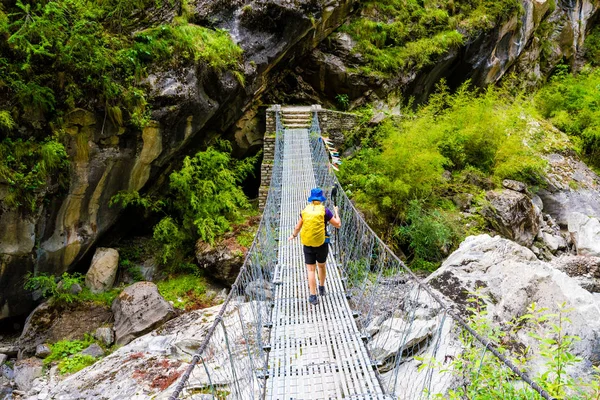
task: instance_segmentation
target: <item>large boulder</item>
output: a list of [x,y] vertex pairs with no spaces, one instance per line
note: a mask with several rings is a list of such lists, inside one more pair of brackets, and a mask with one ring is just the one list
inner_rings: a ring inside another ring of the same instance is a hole
[[42,361],[36,358],[27,358],[29,359],[20,360],[16,362],[14,370],[14,377],[15,383],[18,389],[22,391],[27,392],[34,387],[34,380],[42,375],[43,369]]
[[196,244],[196,258],[200,267],[206,269],[211,276],[219,281],[231,284],[234,282],[243,264],[245,255],[247,249],[239,244],[233,234],[212,245],[200,240]]
[[99,293],[111,289],[114,283],[117,273],[119,261],[119,254],[116,249],[108,248],[98,248],[93,257],[90,268],[87,273],[85,279],[86,286],[94,293]]
[[69,306],[57,304],[52,301],[48,301],[38,306],[28,317],[21,335],[17,342],[21,356],[31,355],[35,353],[37,345],[47,343],[53,343],[60,340],[82,340],[86,333],[92,333],[97,328],[108,322],[112,319],[112,314],[108,308],[103,306],[84,304]]
[[574,156],[555,154],[551,154],[546,157],[550,166],[546,177],[548,185],[537,193],[544,203],[544,212],[551,215],[561,227],[566,228],[568,224],[569,215],[575,211],[593,217],[600,218],[600,178],[588,167]]
[[[452,255],[425,281],[453,302],[466,308],[469,293],[479,289],[487,298],[487,309],[490,320],[502,325],[528,313],[528,307],[535,302],[539,308],[546,308],[551,312],[557,312],[558,305],[564,303],[566,308],[572,310],[566,315],[570,320],[570,324],[565,324],[563,333],[578,336],[581,340],[574,344],[573,353],[584,360],[571,371],[577,376],[588,375],[591,371],[591,366],[600,364],[600,308],[594,296],[579,285],[577,281],[543,261],[538,260],[532,251],[516,243],[498,236],[481,235],[468,237]],[[526,324],[523,328],[518,331],[516,340],[522,344],[531,348],[531,354],[540,354],[538,343],[529,334],[534,328]],[[544,360],[538,356],[534,356],[529,365],[532,376],[544,369]]]
[[540,225],[540,211],[526,194],[512,190],[504,190],[502,191],[489,191],[486,195],[489,204],[482,209],[482,213],[498,233],[525,246],[531,246],[533,243],[538,233]]
[[112,305],[112,309],[115,321],[114,326],[116,341],[117,345],[123,345],[161,325],[175,316],[175,312],[173,306],[166,301],[160,294],[156,285],[150,282],[137,282],[124,290],[114,301]]
[[574,212],[569,215],[568,222],[568,229],[572,236],[575,247],[578,255],[596,256],[600,256],[600,221],[596,218],[590,217],[578,212]]
[[[83,399],[102,398],[108,400],[128,399],[149,400],[167,400],[178,383],[180,377],[189,365],[189,361],[202,343],[219,312],[221,306],[217,306],[184,314],[177,318],[173,319],[154,331],[138,338],[88,367],[64,379],[51,388],[50,399]],[[247,357],[248,345],[244,336],[247,332],[239,328],[240,316],[248,323],[247,329],[254,329],[250,321],[256,303],[240,303],[223,314],[223,323],[228,329],[228,335],[231,354],[237,359]],[[211,341],[206,353],[211,355],[204,360],[209,370],[219,370],[220,374],[215,374],[213,383],[220,385],[225,390],[232,381],[229,355],[221,335],[219,340]],[[196,368],[186,387],[202,389],[207,386],[209,380],[205,375],[204,368]],[[259,392],[252,396],[248,393],[250,397],[260,398]],[[222,332],[218,328],[216,336]]]

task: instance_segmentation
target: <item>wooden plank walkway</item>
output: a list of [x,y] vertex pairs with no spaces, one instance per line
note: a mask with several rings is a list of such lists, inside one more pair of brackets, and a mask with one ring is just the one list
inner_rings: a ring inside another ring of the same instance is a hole
[[345,295],[345,291],[331,251],[327,263],[326,296],[319,296],[319,303],[316,307],[308,303],[308,283],[300,238],[288,243],[287,239],[292,232],[302,210],[307,203],[307,198],[315,183],[307,129],[293,129],[284,131],[284,152],[278,266],[273,280],[276,284],[272,322],[266,398],[271,399],[384,399],[393,398],[384,395],[363,343]]

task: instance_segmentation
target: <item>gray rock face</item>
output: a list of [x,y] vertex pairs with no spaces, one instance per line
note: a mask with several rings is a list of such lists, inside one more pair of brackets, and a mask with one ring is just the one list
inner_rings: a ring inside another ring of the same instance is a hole
[[511,190],[523,193],[527,193],[527,186],[523,183],[518,181],[506,179],[502,182],[503,187],[504,187]]
[[591,218],[579,212],[574,212],[569,215],[568,224],[568,229],[572,236],[575,247],[578,255],[600,256],[600,221],[596,218]]
[[85,349],[81,351],[82,356],[83,355],[88,355],[97,358],[104,356],[105,354],[104,350],[97,344],[93,343]]
[[502,191],[491,191],[486,194],[486,198],[490,204],[482,210],[482,213],[495,229],[504,236],[521,244],[527,246],[531,246],[539,231],[540,212],[534,205],[530,198],[522,193],[511,190],[506,190]]
[[4,364],[8,358],[9,357],[5,354],[0,354],[0,367],[4,365]]
[[155,284],[148,282],[138,282],[126,288],[113,302],[112,309],[115,319],[114,329],[117,344],[122,345],[127,344],[136,337],[140,336],[148,332],[167,321],[175,316],[175,312],[173,308],[159,293]]
[[46,344],[40,344],[36,347],[35,356],[39,358],[44,358],[50,355],[51,351],[50,347]]
[[94,333],[94,338],[103,342],[105,345],[109,346],[113,344],[114,342],[114,332],[112,328],[106,327],[99,327]]
[[36,358],[30,358],[22,360],[16,362],[14,370],[14,380],[18,389],[27,392],[33,388],[33,384],[35,379],[42,376],[42,361]]
[[85,279],[86,286],[94,293],[99,293],[110,289],[113,285],[117,274],[119,258],[119,254],[116,249],[108,248],[98,248],[96,251],[92,260],[90,268],[87,273]]
[[[580,286],[576,280],[555,268],[551,264],[538,260],[530,250],[515,243],[497,236],[480,235],[468,237],[452,255],[426,281],[449,299],[465,306],[468,293],[478,288],[491,300],[487,305],[490,320],[501,325],[514,318],[525,314],[530,304],[534,302],[540,307],[546,307],[551,312],[557,312],[557,304],[565,303],[566,308],[574,310],[566,315],[571,321],[565,328],[565,334],[577,335],[582,339],[575,344],[573,352],[584,360],[573,369],[576,376],[588,375],[591,371],[591,366],[600,362],[600,308],[595,297]],[[532,354],[539,354],[537,343],[527,334],[534,328],[527,325],[517,333],[517,341],[532,348]],[[540,358],[534,358],[530,363],[532,376],[543,368],[544,361]]]
[[573,212],[579,212],[588,216],[600,218],[600,178],[583,163],[573,156],[557,154],[549,154],[547,158],[549,166],[549,171],[546,178],[548,183],[547,187],[539,191],[538,194],[544,205],[544,213],[550,214],[562,228],[567,228],[569,215]]

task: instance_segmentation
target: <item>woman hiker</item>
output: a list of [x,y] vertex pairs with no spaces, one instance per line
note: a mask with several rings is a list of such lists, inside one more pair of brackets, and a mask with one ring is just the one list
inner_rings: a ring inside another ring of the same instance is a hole
[[319,286],[319,293],[321,296],[325,295],[326,261],[329,249],[326,240],[326,226],[328,222],[336,228],[341,228],[341,222],[338,212],[338,207],[334,205],[334,214],[322,204],[326,199],[321,188],[313,188],[308,199],[309,204],[304,208],[291,236],[287,239],[290,241],[297,237],[299,231],[300,233],[307,270],[310,295],[309,302],[314,305],[318,304],[316,285],[315,271],[318,264]]

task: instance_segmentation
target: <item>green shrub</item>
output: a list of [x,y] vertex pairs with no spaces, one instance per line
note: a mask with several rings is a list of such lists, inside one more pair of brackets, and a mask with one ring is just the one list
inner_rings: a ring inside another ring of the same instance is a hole
[[193,157],[185,157],[181,170],[173,172],[170,176],[169,192],[166,199],[158,201],[138,194],[120,193],[111,200],[111,204],[132,205],[141,205],[146,208],[166,214],[154,227],[153,237],[160,247],[160,259],[163,264],[176,267],[184,265],[197,239],[213,244],[216,238],[231,230],[234,224],[243,221],[250,205],[240,186],[244,178],[253,172],[255,163],[260,155],[240,161],[233,159],[230,154],[231,148],[228,142],[218,141],[216,146],[211,146],[206,150],[198,153]]
[[600,66],[600,28],[596,25],[586,37],[584,45],[585,54],[586,58],[592,65],[596,66]]
[[427,213],[423,208],[420,202],[413,200],[410,203],[406,219],[407,225],[398,227],[396,233],[401,240],[408,242],[408,247],[412,250],[417,263],[418,269],[424,269],[429,270],[434,269],[438,266],[432,263],[441,261],[449,252],[454,243],[455,235],[451,226],[437,209]]
[[360,53],[365,62],[359,67],[363,72],[371,74],[390,74],[411,68],[421,68],[435,62],[439,56],[463,44],[466,37],[473,32],[492,28],[498,22],[523,11],[520,2],[513,0],[505,0],[493,2],[467,1],[430,1],[424,2],[416,0],[384,0],[361,2],[357,17],[351,18],[350,22],[342,26],[340,30],[351,35],[357,43],[354,51]]
[[44,360],[44,365],[48,365],[53,362],[58,361],[58,369],[61,374],[74,373],[94,363],[97,359],[91,356],[80,354],[80,352],[95,342],[91,335],[85,335],[84,340],[63,340],[49,345],[51,352]]
[[[65,272],[59,279],[52,275],[41,274],[37,276],[27,275],[24,288],[28,290],[39,290],[43,297],[53,297],[58,303],[67,304],[73,303],[77,298],[76,294],[71,293],[71,289],[73,285],[83,285],[83,275],[77,273],[71,274]],[[59,280],[63,283],[59,285]]]
[[[596,375],[589,381],[573,378],[568,372],[570,368],[583,361],[572,353],[574,344],[580,338],[570,335],[566,335],[564,331],[569,322],[566,316],[569,311],[561,304],[557,313],[553,313],[532,303],[527,314],[520,316],[503,328],[491,322],[481,294],[477,291],[468,300],[471,305],[467,309],[469,316],[467,321],[470,327],[483,337],[487,338],[498,352],[524,370],[532,354],[515,343],[516,333],[526,326],[530,328],[531,336],[536,340],[540,350],[540,356],[545,360],[545,372],[533,379],[555,399],[576,399],[580,400],[596,398],[600,393],[600,381]],[[462,399],[467,398],[475,400],[502,399],[532,399],[541,400],[543,398],[527,384],[520,384],[513,372],[498,358],[483,347],[467,330],[462,330],[459,337],[464,350],[453,359],[448,366],[426,357],[415,357],[423,362],[419,369],[435,368],[455,376],[463,383],[445,394],[428,394],[436,399]]]
[[554,76],[549,83],[538,92],[535,98],[535,103],[542,116],[549,119],[555,126],[569,135],[582,155],[592,166],[600,167],[600,110],[597,105],[600,101],[600,94],[597,89],[600,84],[600,70],[587,68],[575,76],[562,71]]

